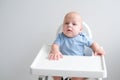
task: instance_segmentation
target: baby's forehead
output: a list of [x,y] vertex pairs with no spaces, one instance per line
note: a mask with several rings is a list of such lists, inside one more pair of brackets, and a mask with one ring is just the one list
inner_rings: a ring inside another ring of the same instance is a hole
[[65,17],[70,16],[76,16],[81,17],[79,13],[75,12],[70,12],[66,14]]
[[80,15],[81,14],[79,14],[75,12],[71,12],[67,14],[66,13],[65,20],[67,18],[71,18],[78,19],[82,20],[82,19]]
[[64,22],[68,21],[77,22],[81,22],[81,17],[78,16],[80,15],[73,14],[71,15],[69,15],[64,18]]

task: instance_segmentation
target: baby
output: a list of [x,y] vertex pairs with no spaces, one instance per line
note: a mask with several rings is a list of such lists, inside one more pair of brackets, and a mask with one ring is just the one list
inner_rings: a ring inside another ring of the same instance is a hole
[[[74,12],[70,12],[66,14],[64,18],[63,25],[62,33],[58,34],[57,38],[52,45],[50,54],[49,55],[49,59],[52,60],[60,60],[58,59],[63,58],[63,55],[71,55],[84,56],[84,48],[85,46],[90,47],[91,47],[95,55],[104,55],[105,53],[106,52],[102,49],[101,48],[97,43],[90,38],[88,37],[83,33],[82,32],[82,19],[80,15],[78,14],[80,13]],[[72,77],[71,80],[85,80],[85,78],[77,77]],[[54,80],[61,80],[61,77],[59,76],[54,76],[54,78],[53,76]]]

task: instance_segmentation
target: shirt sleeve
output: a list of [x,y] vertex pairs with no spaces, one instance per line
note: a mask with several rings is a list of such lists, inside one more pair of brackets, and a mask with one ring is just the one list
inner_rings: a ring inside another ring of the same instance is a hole
[[57,44],[60,46],[61,39],[61,35],[60,32],[57,36],[56,40],[52,43]]
[[86,35],[84,35],[84,42],[87,47],[90,47],[93,43],[94,41]]

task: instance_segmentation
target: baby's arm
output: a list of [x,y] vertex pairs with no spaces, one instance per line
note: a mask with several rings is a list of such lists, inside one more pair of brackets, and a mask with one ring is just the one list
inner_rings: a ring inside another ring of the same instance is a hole
[[93,42],[93,45],[92,43],[91,47],[93,50],[95,55],[104,55],[105,53],[105,51],[97,44],[99,43]]
[[56,44],[52,44],[50,54],[49,55],[49,59],[52,60],[58,60],[59,58],[63,58],[63,56],[61,52],[59,50],[59,46]]

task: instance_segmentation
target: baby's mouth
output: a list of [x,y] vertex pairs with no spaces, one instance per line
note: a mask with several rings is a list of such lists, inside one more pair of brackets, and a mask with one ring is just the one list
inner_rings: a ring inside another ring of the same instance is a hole
[[68,32],[73,30],[70,29],[67,30]]
[[72,30],[68,30],[66,31],[70,31]]

